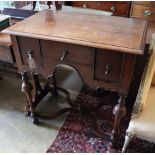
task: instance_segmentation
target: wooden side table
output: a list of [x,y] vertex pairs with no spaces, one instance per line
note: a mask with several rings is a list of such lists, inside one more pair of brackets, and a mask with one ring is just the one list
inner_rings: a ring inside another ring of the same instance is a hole
[[[114,106],[113,113],[115,116],[115,120],[112,131],[111,140],[114,143],[119,132],[119,126],[121,119],[125,116],[126,112],[125,99],[128,94],[134,68],[135,59],[136,55],[143,55],[144,51],[147,26],[147,21],[143,20],[134,19],[110,16],[106,16],[94,15],[85,14],[77,13],[71,13],[59,11],[43,11],[7,29],[3,32],[10,34],[17,62],[18,70],[19,72],[23,72],[22,77],[23,82],[22,87],[22,92],[24,92],[26,97],[26,104],[27,110],[32,116],[34,123],[38,123],[37,115],[35,109],[40,101],[47,93],[52,91],[57,96],[57,87],[55,75],[57,65],[62,64],[68,65],[74,68],[79,74],[84,84],[94,89],[100,87],[104,89],[117,92],[120,97],[117,104]],[[42,88],[39,81],[38,74],[41,74],[44,78],[51,77],[53,84],[53,88],[49,87],[48,82],[44,88]],[[32,73],[33,84],[31,84],[27,75],[27,72]],[[30,25],[26,27],[25,25]]]

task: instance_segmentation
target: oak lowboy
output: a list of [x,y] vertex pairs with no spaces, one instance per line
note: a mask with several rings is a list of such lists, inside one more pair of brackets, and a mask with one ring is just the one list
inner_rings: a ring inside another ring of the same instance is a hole
[[[130,84],[132,77],[136,55],[142,55],[144,50],[147,26],[147,22],[145,20],[131,19],[121,17],[117,17],[96,15],[91,15],[79,13],[70,13],[58,11],[43,11],[29,18],[10,27],[3,32],[11,34],[11,38],[19,72],[24,72],[23,77],[22,91],[24,92],[27,98],[27,110],[32,114],[34,122],[37,123],[36,119],[35,106],[38,104],[42,97],[46,95],[49,91],[53,91],[56,96],[57,92],[57,88],[55,74],[57,64],[65,64],[71,66],[77,70],[83,81],[87,85],[92,88],[100,87],[112,91],[116,91],[120,96],[118,103],[114,108],[113,113],[115,116],[115,120],[111,138],[114,143],[114,136],[118,134],[118,128],[121,118],[125,116],[126,112],[125,102],[125,98],[128,94]],[[54,88],[52,89],[47,85],[45,89],[41,88],[38,77],[35,73],[39,73],[46,78],[52,74]],[[33,87],[29,82],[25,72],[33,72]]]

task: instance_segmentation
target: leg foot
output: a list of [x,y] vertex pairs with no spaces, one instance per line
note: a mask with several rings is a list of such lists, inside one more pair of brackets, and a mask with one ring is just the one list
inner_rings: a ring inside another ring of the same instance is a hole
[[[32,100],[32,90],[33,88],[31,84],[28,79],[27,74],[25,71],[22,75],[22,79],[23,83],[22,84],[21,91],[25,94],[27,102],[26,105],[26,107],[29,107],[29,110],[27,110],[31,112],[31,116],[34,118],[35,118],[35,114],[34,103]],[[29,113],[27,113],[26,116],[29,116]]]
[[25,117],[27,117],[31,116],[31,112],[30,111],[26,111],[25,113]]
[[38,125],[39,125],[39,121],[38,118],[34,118],[33,116],[32,120],[33,124]]
[[125,98],[124,96],[120,96],[119,101],[118,99],[118,104],[115,105],[113,111],[114,116],[115,114],[115,119],[112,132],[111,139],[111,146],[117,145],[116,144],[118,141],[117,137],[118,139],[119,128],[120,122],[122,118],[126,115]]

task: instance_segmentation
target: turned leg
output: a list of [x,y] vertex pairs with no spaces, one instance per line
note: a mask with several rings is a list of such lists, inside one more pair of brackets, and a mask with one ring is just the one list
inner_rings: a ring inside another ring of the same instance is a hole
[[27,73],[25,71],[22,75],[22,79],[23,83],[22,84],[21,91],[25,94],[27,102],[28,105],[26,105],[30,107],[31,117],[32,115],[32,120],[34,124],[38,124],[39,122],[37,118],[35,116],[35,112],[34,105],[32,99],[32,93],[31,93],[33,88],[32,87],[31,83],[28,81]]
[[28,101],[26,101],[25,110],[25,117],[27,117],[31,116],[30,106]]
[[132,133],[126,132],[125,141],[122,149],[122,153],[126,152],[126,150],[130,142],[134,135]]
[[119,125],[121,120],[126,114],[125,99],[125,97],[124,96],[120,96],[119,101],[118,99],[118,104],[115,105],[113,109],[113,114],[115,115],[115,119],[112,132],[111,139],[111,145],[115,145],[117,141],[118,131]]

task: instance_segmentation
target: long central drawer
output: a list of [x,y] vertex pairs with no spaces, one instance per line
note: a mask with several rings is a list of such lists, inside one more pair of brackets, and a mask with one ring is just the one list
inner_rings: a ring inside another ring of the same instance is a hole
[[57,42],[51,41],[42,40],[40,41],[42,54],[45,59],[47,58],[51,58],[56,60],[59,61],[64,62],[68,62],[77,64],[86,65],[90,65],[92,64],[93,48],[77,45],[75,45],[64,43]]

